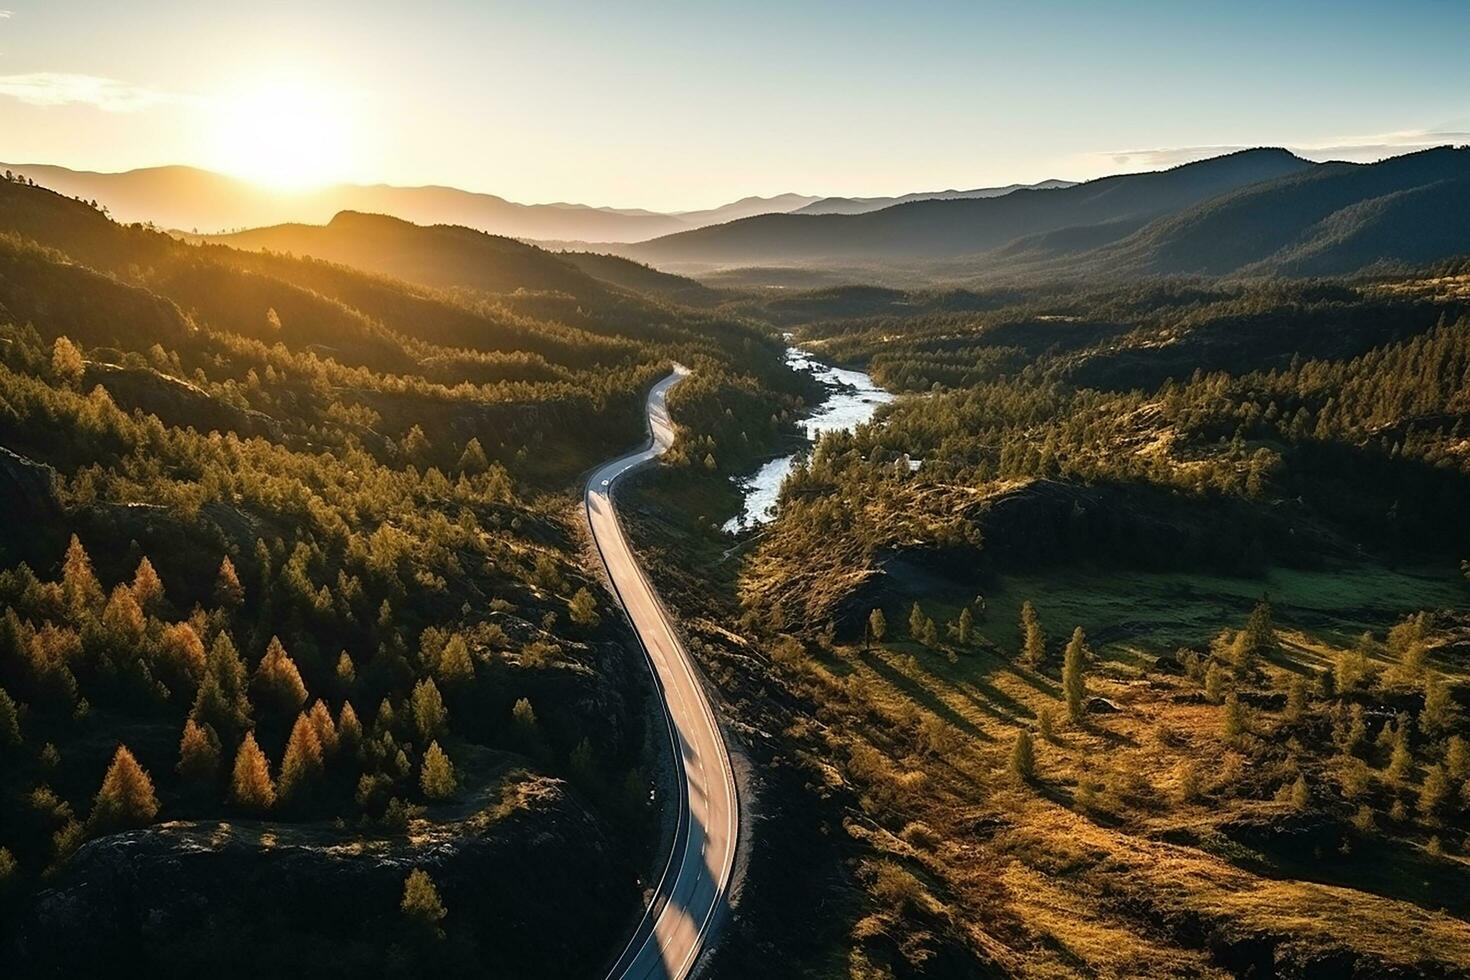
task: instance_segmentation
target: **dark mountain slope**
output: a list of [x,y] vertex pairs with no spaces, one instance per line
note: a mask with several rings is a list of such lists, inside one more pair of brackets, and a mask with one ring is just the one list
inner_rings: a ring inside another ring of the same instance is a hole
[[1108,177],[1067,188],[1041,191],[1019,190],[1001,197],[967,200],[914,202],[862,215],[766,215],[665,237],[618,250],[634,258],[662,265],[677,263],[716,265],[807,262],[828,259],[884,261],[898,263],[942,259],[990,250],[1019,238],[1067,227],[1171,214],[1242,186],[1315,167],[1283,150],[1258,148],[1158,172]]
[[712,306],[727,298],[727,294],[689,278],[660,271],[647,265],[614,255],[589,252],[562,252],[558,256],[594,278],[646,295],[658,297],[689,306]]
[[1243,271],[1303,275],[1351,272],[1382,261],[1421,263],[1470,250],[1470,150],[1445,147],[1393,158],[1373,165],[1334,163],[1227,194],[1190,210],[1154,222],[1118,244],[1095,253],[1090,263],[1105,272],[1156,274],[1196,273],[1222,275]]
[[309,256],[395,277],[437,289],[461,288],[500,293],[520,289],[561,291],[576,294],[601,292],[600,287],[586,273],[546,251],[513,239],[491,235],[465,227],[445,225],[421,226],[385,215],[340,212],[326,226],[289,224],[257,229],[206,239],[238,248]]

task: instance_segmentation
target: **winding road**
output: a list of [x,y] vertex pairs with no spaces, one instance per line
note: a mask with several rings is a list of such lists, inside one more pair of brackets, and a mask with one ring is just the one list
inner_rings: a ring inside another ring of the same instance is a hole
[[669,732],[679,789],[679,811],[673,845],[648,908],[632,938],[608,974],[608,980],[637,980],[687,977],[716,926],[732,876],[739,816],[736,786],[722,734],[689,655],[682,644],[668,614],[633,553],[613,507],[612,492],[619,477],[665,452],[675,439],[665,394],[689,372],[676,364],[674,372],[652,387],[646,403],[651,440],[646,448],[608,462],[591,474],[584,497],[590,530],[614,590],[638,636],[655,678]]

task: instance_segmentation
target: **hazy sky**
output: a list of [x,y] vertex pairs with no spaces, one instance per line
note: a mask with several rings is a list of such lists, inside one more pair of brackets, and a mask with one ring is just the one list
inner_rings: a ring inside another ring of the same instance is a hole
[[529,202],[563,200],[602,205],[694,209],[750,194],[785,192],[875,195],[1147,169],[1243,145],[1286,145],[1317,158],[1373,159],[1427,143],[1470,142],[1470,4],[1462,0],[1204,2],[762,2],[498,2],[491,0],[244,2],[181,0],[0,0],[0,83],[0,160],[107,170],[183,162],[257,177],[451,184]]

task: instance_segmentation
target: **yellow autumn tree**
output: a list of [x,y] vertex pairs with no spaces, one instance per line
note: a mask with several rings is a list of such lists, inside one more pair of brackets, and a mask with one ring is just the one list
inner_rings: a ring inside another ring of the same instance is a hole
[[276,794],[267,759],[255,740],[253,732],[247,732],[240,746],[235,759],[230,791],[230,800],[243,808],[259,812],[267,810],[275,804]]
[[119,744],[96,798],[91,820],[98,831],[145,826],[153,820],[159,808],[152,780],[127,747]]
[[298,801],[308,795],[313,784],[324,771],[324,758],[323,749],[315,728],[306,713],[298,715],[293,727],[282,759],[278,789],[280,799],[284,801]]
[[456,774],[452,763],[436,741],[432,741],[426,751],[421,765],[420,784],[425,796],[432,800],[443,800],[452,796],[458,787]]
[[288,717],[291,713],[299,711],[306,702],[307,691],[298,669],[285,650],[278,637],[273,636],[251,682],[251,689],[257,703],[263,707]]

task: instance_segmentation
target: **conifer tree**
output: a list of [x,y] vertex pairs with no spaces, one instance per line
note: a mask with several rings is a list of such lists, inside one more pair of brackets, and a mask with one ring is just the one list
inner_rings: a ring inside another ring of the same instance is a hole
[[910,636],[914,641],[922,643],[925,637],[928,618],[918,602],[914,602],[910,611],[908,623]]
[[449,686],[468,684],[475,679],[474,663],[467,644],[462,635],[455,633],[449,637],[439,657],[439,665],[438,676]]
[[435,929],[447,914],[434,883],[428,874],[421,869],[415,869],[406,877],[404,892],[400,907],[409,918],[419,924]]
[[1065,651],[1063,673],[1063,685],[1069,717],[1074,723],[1080,723],[1084,719],[1086,693],[1085,666],[1086,649],[1084,632],[1080,626],[1075,628],[1073,635]]
[[1024,727],[1018,729],[1010,758],[1009,769],[1011,776],[1019,781],[1026,782],[1034,778],[1035,774],[1035,765],[1034,748],[1030,732]]
[[63,385],[73,388],[80,388],[85,371],[85,361],[78,347],[67,336],[58,336],[53,344],[51,364],[53,377]]
[[965,606],[961,611],[954,628],[954,635],[957,642],[962,645],[968,646],[973,639],[974,625],[974,616],[969,606]]
[[1046,639],[1040,623],[1039,617],[1032,603],[1027,599],[1022,605],[1020,619],[1022,639],[1021,661],[1027,666],[1038,670],[1046,661]]
[[164,596],[163,585],[150,560],[145,556],[140,561],[136,569],[131,587],[133,598],[145,612],[155,613]]
[[431,449],[429,442],[422,428],[416,424],[408,430],[401,444],[401,450],[408,460],[419,466],[423,466],[429,461]]
[[1204,689],[1206,697],[1210,702],[1218,704],[1224,700],[1229,687],[1227,675],[1217,662],[1212,660],[1206,669],[1204,680]]
[[109,596],[101,620],[108,642],[116,652],[135,653],[143,638],[146,627],[146,619],[130,588],[118,584]]
[[207,660],[203,644],[194,628],[187,622],[169,624],[163,629],[158,650],[160,660],[165,666],[166,675],[170,677],[171,686],[176,684],[186,691],[197,691],[197,687],[205,673]]
[[336,673],[339,683],[344,691],[351,687],[356,678],[355,666],[347,651],[343,650],[339,656],[336,667]]
[[1389,778],[1395,781],[1403,781],[1409,776],[1413,767],[1413,758],[1409,746],[1407,736],[1400,730],[1393,742],[1393,747],[1389,763],[1386,772]]
[[882,644],[886,634],[887,628],[886,619],[881,608],[873,608],[868,618],[868,634],[872,643]]
[[411,703],[415,727],[422,742],[426,742],[443,733],[447,724],[447,712],[441,694],[431,678],[424,678],[415,685],[411,698]]
[[285,650],[278,637],[273,636],[250,684],[257,704],[266,709],[286,717],[302,708],[307,698],[307,691],[298,669]]
[[1246,731],[1246,721],[1244,708],[1240,703],[1236,694],[1232,691],[1226,695],[1222,720],[1222,732],[1228,740],[1234,741],[1241,737]]
[[1301,810],[1306,808],[1310,803],[1311,797],[1309,788],[1304,776],[1300,774],[1290,788],[1289,801],[1294,809]]
[[1246,675],[1254,671],[1261,660],[1270,656],[1277,649],[1277,641],[1273,622],[1272,609],[1268,599],[1264,597],[1253,609],[1244,629],[1236,636],[1234,644],[1234,660],[1237,670]]
[[93,571],[90,558],[77,536],[72,534],[63,562],[62,588],[64,597],[73,616],[80,617],[89,611],[96,611],[102,604],[104,598],[102,588]]
[[218,775],[220,760],[220,746],[216,733],[207,725],[197,724],[192,718],[186,720],[180,744],[180,757],[176,772],[187,781],[201,785],[213,784]]
[[1390,629],[1387,640],[1388,652],[1397,661],[1385,679],[1386,682],[1404,685],[1417,685],[1421,683],[1425,672],[1428,653],[1428,621],[1426,615],[1421,612],[1405,619]]
[[600,617],[597,611],[596,600],[586,588],[582,586],[573,596],[569,603],[569,614],[572,622],[578,625],[593,628],[600,624]]
[[305,713],[300,713],[294,724],[282,760],[278,785],[278,796],[283,801],[299,801],[307,795],[324,770],[324,752],[315,728]]
[[420,784],[425,796],[432,800],[442,800],[450,798],[455,792],[458,784],[454,768],[448,757],[440,747],[438,741],[431,741],[421,763]]
[[1425,819],[1432,820],[1436,819],[1444,807],[1450,796],[1452,787],[1446,771],[1442,766],[1436,764],[1428,767],[1419,793],[1418,810]]
[[1451,779],[1458,783],[1470,779],[1470,746],[1462,736],[1454,735],[1447,740],[1445,748],[1445,764],[1446,770]]
[[229,557],[225,556],[222,560],[217,575],[214,590],[214,598],[217,606],[232,611],[243,604],[245,594],[234,565]]
[[342,752],[355,755],[359,750],[362,744],[363,733],[361,724],[353,707],[350,702],[344,702],[339,712],[337,723],[338,745]]
[[251,708],[246,692],[246,669],[228,633],[223,631],[217,635],[206,660],[204,676],[199,686],[191,713],[196,721],[209,724],[217,733],[233,734],[250,723]]
[[152,781],[126,746],[119,745],[96,797],[92,818],[93,825],[101,831],[145,826],[153,820],[159,808]]
[[489,462],[479,440],[473,436],[465,445],[457,465],[458,470],[462,473],[469,475],[477,475],[485,472],[489,467]]
[[271,808],[275,803],[276,795],[270,772],[268,761],[256,742],[253,732],[247,732],[238,750],[234,764],[230,792],[231,801],[248,810],[263,812]]
[[336,752],[339,746],[339,739],[336,725],[326,704],[323,700],[317,699],[307,716],[316,734],[325,756],[330,757]]
[[20,726],[19,709],[16,703],[4,688],[0,688],[0,750],[20,746],[23,740]]
[[1426,736],[1433,737],[1448,733],[1458,725],[1461,717],[1461,712],[1457,703],[1453,700],[1448,686],[1443,677],[1435,673],[1427,673],[1425,677],[1425,697],[1424,706],[1419,717],[1419,728]]

